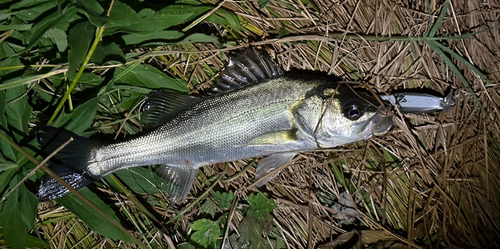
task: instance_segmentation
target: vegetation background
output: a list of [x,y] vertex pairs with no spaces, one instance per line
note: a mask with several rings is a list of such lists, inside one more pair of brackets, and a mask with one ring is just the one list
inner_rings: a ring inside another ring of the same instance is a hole
[[[291,0],[228,1],[192,0],[169,1],[27,0],[18,1],[0,0],[0,217],[0,241],[5,247],[74,248],[201,248],[330,248],[339,246],[380,248],[499,247],[500,173],[499,82],[500,76],[500,3],[494,0],[472,1]],[[70,195],[55,201],[40,204],[32,191],[45,168],[33,133],[45,125],[64,127],[78,134],[104,140],[121,139],[141,132],[138,107],[151,89],[169,88],[184,92],[202,92],[216,80],[229,53],[251,45],[264,49],[288,71],[341,78],[347,84],[359,84],[382,94],[411,89],[443,96],[453,89],[456,104],[450,112],[431,115],[396,115],[397,127],[387,135],[325,151],[302,153],[270,183],[260,190],[254,187],[255,160],[245,160],[204,167],[197,178],[188,201],[181,205],[169,205],[167,196],[168,186],[153,173],[154,166],[120,171],[81,192],[83,196]]]

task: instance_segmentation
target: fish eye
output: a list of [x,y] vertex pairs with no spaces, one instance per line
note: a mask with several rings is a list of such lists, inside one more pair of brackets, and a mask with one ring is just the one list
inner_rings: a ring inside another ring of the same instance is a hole
[[350,120],[354,121],[360,118],[364,113],[359,105],[355,103],[351,103],[344,108],[344,116]]

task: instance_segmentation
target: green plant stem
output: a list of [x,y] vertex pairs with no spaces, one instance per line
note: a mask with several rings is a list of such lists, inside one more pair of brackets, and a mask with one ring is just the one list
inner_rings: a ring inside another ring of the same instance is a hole
[[64,104],[75,87],[83,73],[95,50],[99,42],[100,41],[106,25],[102,25],[104,26],[100,27],[97,33],[93,43],[78,72],[66,93],[65,94],[62,99],[59,103],[56,109],[51,117],[48,122],[49,124],[52,123],[62,108]]
[[252,160],[251,162],[246,165],[243,169],[232,176],[221,180],[224,183],[226,183],[231,181],[235,179],[244,173],[251,167],[255,165],[256,161],[257,160]]
[[[93,209],[99,214],[125,234],[131,238],[134,242],[142,248],[148,248],[141,241],[131,234],[124,228],[114,220],[96,206],[84,196],[70,185],[63,180],[56,174],[45,165],[40,165],[40,169],[41,169],[47,174],[54,178],[58,182],[60,183],[74,194],[86,204]],[[22,154],[32,162],[38,166],[41,162],[31,155],[25,150],[3,134],[0,132],[0,138],[6,141],[10,145]]]

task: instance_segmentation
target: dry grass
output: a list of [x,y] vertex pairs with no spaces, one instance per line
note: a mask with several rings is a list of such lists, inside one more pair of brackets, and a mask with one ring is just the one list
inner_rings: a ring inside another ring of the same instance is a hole
[[[500,34],[498,27],[500,16],[500,4],[496,1],[453,1],[435,36],[452,36],[490,29],[467,40],[441,40],[440,42],[487,74],[492,83],[485,82],[465,65],[453,60],[467,80],[489,115],[485,116],[457,77],[427,43],[422,41],[369,41],[372,36],[423,36],[440,13],[443,2],[430,1],[430,6],[420,1],[330,1],[316,0],[308,4],[304,1],[284,0],[270,2],[267,9],[259,9],[254,1],[226,1],[223,7],[234,11],[244,21],[245,30],[237,33],[239,46],[229,49],[236,49],[251,44],[264,47],[288,71],[300,70],[337,76],[346,81],[357,81],[381,93],[407,89],[426,88],[423,91],[444,95],[452,88],[458,95],[455,106],[450,113],[435,115],[407,115],[397,119],[397,127],[387,135],[334,150],[302,154],[268,186],[267,190],[277,202],[274,224],[279,227],[288,248],[313,248],[331,241],[346,231],[357,230],[365,232],[369,230],[384,231],[385,236],[378,236],[385,241],[398,241],[409,247],[498,247],[500,223],[500,130],[499,126]],[[192,45],[164,47],[165,51],[196,50],[200,53],[173,53],[152,58],[149,63],[167,69],[170,73],[189,80],[193,90],[206,88],[218,77],[213,68],[220,69],[223,65],[217,44],[192,44]],[[333,205],[345,191],[352,197],[358,212],[354,220],[345,225],[335,216],[338,211]],[[251,169],[230,182],[218,184],[221,189],[239,189],[242,196],[259,190],[251,186],[255,172]],[[174,241],[185,241],[189,223],[200,209],[194,208],[177,223],[178,232],[170,235]],[[197,197],[208,187],[200,180],[221,171],[223,167],[205,167],[192,192]],[[78,225],[60,224],[46,231],[54,237],[65,236],[68,229],[80,229]],[[233,175],[245,166],[246,162],[232,162],[227,175]],[[218,36],[228,31],[223,27],[200,24]],[[156,207],[156,211],[168,220],[173,214],[172,209]],[[107,240],[96,240],[94,247],[104,245]],[[371,238],[363,243],[374,245],[375,241]],[[234,216],[231,222],[237,224],[240,217]],[[279,39],[278,33],[287,35]]]

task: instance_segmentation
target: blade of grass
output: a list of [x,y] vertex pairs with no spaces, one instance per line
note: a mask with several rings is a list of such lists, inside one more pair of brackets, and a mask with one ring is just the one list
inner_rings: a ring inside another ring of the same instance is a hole
[[460,71],[456,66],[451,60],[443,51],[439,45],[440,45],[437,41],[433,41],[431,40],[429,41],[428,42],[429,46],[442,58],[455,75],[459,77],[462,83],[466,90],[470,93],[472,97],[478,105],[485,116],[487,116],[487,113],[474,91],[471,87],[470,85]]
[[22,31],[31,29],[31,28],[33,24],[20,24],[18,25],[0,25],[0,31],[11,30],[18,30]]
[[446,1],[443,6],[437,20],[436,21],[432,26],[428,34],[428,37],[433,37],[437,31],[438,28],[440,27],[445,15],[447,10],[449,6],[449,2],[447,1]]
[[445,46],[438,42],[435,42],[435,45],[441,49],[445,52],[449,54],[459,61],[467,66],[468,68],[481,77],[481,79],[485,81],[489,84],[492,84],[492,82],[488,79],[486,75],[468,61],[458,54],[452,50],[448,47]]
[[11,34],[15,31],[14,30],[10,30],[5,32],[1,34],[0,35],[0,43],[1,43],[11,35],[13,35]]
[[0,85],[0,90],[3,90],[13,88],[19,86],[25,85],[36,81],[56,75],[67,71],[67,69],[59,69],[44,74],[25,77],[19,77],[12,80],[7,81],[1,84]]
[[219,9],[226,1],[227,0],[222,0],[218,5],[208,12],[200,17],[190,24],[185,28],[181,31],[185,32],[187,31],[198,24],[199,23],[206,19],[209,16]]

